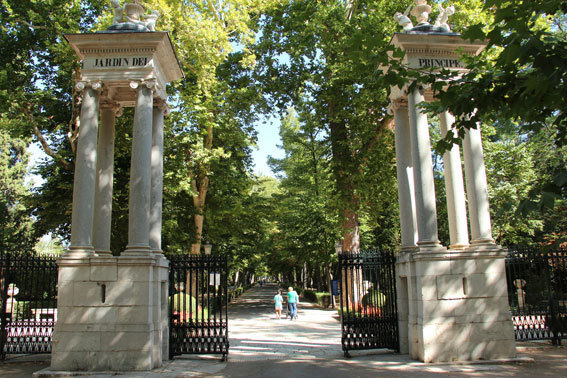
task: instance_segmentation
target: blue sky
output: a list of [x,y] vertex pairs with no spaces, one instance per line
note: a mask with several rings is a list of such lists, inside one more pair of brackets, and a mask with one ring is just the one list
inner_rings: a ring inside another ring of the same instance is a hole
[[253,151],[252,156],[254,160],[255,166],[254,172],[258,175],[274,176],[267,164],[268,155],[278,158],[284,157],[284,151],[276,146],[282,143],[281,142],[279,132],[280,118],[270,117],[266,123],[258,122],[255,127],[258,132],[258,148]]

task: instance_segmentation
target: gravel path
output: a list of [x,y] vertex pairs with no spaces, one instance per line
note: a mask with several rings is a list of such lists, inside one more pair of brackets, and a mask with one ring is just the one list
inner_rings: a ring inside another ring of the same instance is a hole
[[327,310],[316,307],[311,303],[300,301],[298,308],[298,319],[292,321],[288,318],[276,319],[274,309],[273,298],[277,291],[277,285],[269,284],[262,287],[256,286],[245,293],[229,306],[229,336],[230,344],[229,361],[242,361],[276,359],[289,359],[338,358],[342,357],[341,344],[341,329],[336,310]]

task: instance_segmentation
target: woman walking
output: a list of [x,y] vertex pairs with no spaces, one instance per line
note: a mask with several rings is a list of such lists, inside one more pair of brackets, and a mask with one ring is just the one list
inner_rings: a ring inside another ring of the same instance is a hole
[[277,294],[274,296],[275,310],[276,314],[276,318],[277,320],[281,319],[281,314],[283,301],[283,297],[281,295],[281,290],[278,290]]

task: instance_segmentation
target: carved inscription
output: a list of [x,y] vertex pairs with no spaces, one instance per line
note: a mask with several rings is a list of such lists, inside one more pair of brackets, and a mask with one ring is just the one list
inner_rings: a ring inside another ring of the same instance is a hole
[[86,69],[128,68],[146,67],[151,61],[152,57],[100,57],[98,58],[92,57],[85,59],[82,66]]
[[448,69],[461,70],[465,68],[465,66],[461,60],[457,58],[453,57],[447,57],[423,56],[416,55],[408,57],[408,61],[410,68],[419,69],[443,68]]
[[461,63],[458,59],[448,59],[422,58],[418,58],[419,67],[422,68],[430,67],[451,68],[461,68],[463,67]]

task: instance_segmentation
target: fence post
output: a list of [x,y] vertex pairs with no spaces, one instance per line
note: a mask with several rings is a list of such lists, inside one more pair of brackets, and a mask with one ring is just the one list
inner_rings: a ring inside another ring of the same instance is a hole
[[8,284],[7,275],[8,274],[7,263],[8,254],[4,254],[2,250],[0,253],[0,360],[4,360],[6,356],[5,349],[6,342],[7,338],[7,328],[8,324],[6,317],[7,295]]
[[550,316],[551,320],[551,324],[550,328],[552,335],[552,345],[560,345],[561,341],[559,335],[558,313],[555,304],[552,282],[552,270],[550,267],[549,259],[553,258],[552,251],[544,255],[545,268],[546,272],[547,280],[548,295]]

